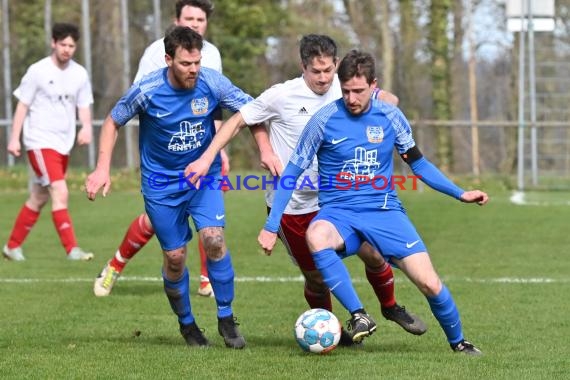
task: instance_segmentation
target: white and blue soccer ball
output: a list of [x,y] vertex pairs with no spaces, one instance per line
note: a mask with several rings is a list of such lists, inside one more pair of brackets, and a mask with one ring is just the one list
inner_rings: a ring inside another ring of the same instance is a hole
[[329,311],[324,309],[310,309],[299,316],[295,324],[294,331],[295,337],[297,342],[302,349],[307,352],[323,354],[331,351],[338,345],[341,334],[341,325],[336,316]]

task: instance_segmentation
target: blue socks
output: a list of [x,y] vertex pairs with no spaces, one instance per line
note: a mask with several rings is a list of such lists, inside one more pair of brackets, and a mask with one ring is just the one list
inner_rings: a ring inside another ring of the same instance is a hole
[[313,253],[313,257],[316,267],[321,273],[326,284],[337,299],[351,314],[358,310],[363,309],[363,306],[352,284],[350,276],[343,262],[333,249],[329,248]]
[[166,294],[173,312],[178,316],[178,320],[180,324],[187,325],[194,322],[194,317],[191,308],[189,292],[189,274],[187,268],[185,268],[182,277],[176,281],[171,281],[166,278],[164,272],[162,273],[164,288]]
[[462,329],[459,313],[451,294],[445,285],[442,285],[442,288],[439,294],[433,297],[426,297],[432,311],[432,312],[440,324],[450,344],[456,344],[464,339]]
[[229,249],[221,260],[215,261],[208,258],[207,260],[208,274],[213,289],[217,307],[217,315],[219,319],[233,315],[233,311],[231,305],[234,298],[234,272]]

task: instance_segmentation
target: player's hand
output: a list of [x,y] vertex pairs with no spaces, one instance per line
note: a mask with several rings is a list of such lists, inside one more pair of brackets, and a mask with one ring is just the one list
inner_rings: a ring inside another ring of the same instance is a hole
[[77,135],[77,144],[80,145],[87,145],[91,143],[92,139],[92,132],[91,128],[88,128],[82,127],[79,131]]
[[264,249],[264,253],[268,256],[271,255],[273,249],[276,243],[277,238],[277,234],[272,232],[270,232],[264,229],[262,229],[259,234],[258,237],[258,242],[263,249]]
[[98,192],[102,189],[102,196],[106,197],[110,189],[111,185],[111,181],[109,173],[102,170],[96,170],[87,176],[85,183],[85,188],[87,196],[89,200],[94,201]]
[[462,194],[461,197],[461,201],[467,203],[476,203],[479,205],[483,205],[487,203],[489,199],[488,195],[484,192],[479,190],[470,190],[472,191],[467,191]]
[[184,171],[184,175],[189,182],[197,188],[199,188],[200,184],[200,179],[207,175],[212,163],[202,157],[201,157],[187,165]]
[[265,169],[270,171],[273,176],[280,176],[283,170],[283,166],[278,156],[272,152],[268,154],[263,152],[260,157],[261,163],[260,162],[261,167]]
[[14,140],[11,139],[9,143],[8,144],[7,149],[8,153],[9,153],[15,157],[19,157],[21,153],[21,144],[19,140],[20,139]]

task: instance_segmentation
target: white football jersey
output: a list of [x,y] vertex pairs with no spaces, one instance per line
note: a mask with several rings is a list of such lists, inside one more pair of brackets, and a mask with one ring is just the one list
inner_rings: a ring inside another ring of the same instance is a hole
[[[162,68],[166,67],[165,55],[164,38],[162,38],[155,41],[145,49],[144,53],[140,60],[138,70],[135,77],[134,82],[136,82],[141,79],[144,75]],[[222,63],[220,53],[216,46],[203,39],[203,47],[201,51],[202,57],[201,62],[201,66],[208,67],[222,73]]]
[[[317,95],[307,85],[302,76],[273,86],[265,91],[253,101],[243,106],[240,111],[246,123],[250,125],[269,121],[269,135],[271,144],[274,151],[279,157],[284,168],[286,166],[302,131],[311,117],[323,106],[341,97],[340,84],[336,75],[328,92],[322,95]],[[318,174],[317,161],[315,160],[311,168],[307,169],[299,179],[296,189],[285,211],[286,214],[304,214],[318,210]],[[270,184],[266,189],[265,196],[267,205],[271,207],[273,202],[275,189]],[[301,183],[308,183],[307,178],[314,187],[304,186],[299,190]]]
[[18,100],[27,105],[29,109],[23,128],[23,141],[26,150],[47,148],[55,150],[62,154],[67,155],[73,146],[76,134],[76,108],[87,108],[93,103],[93,97],[91,85],[88,74],[85,68],[71,59],[66,68],[60,69],[52,60],[51,55],[30,66],[14,93]]

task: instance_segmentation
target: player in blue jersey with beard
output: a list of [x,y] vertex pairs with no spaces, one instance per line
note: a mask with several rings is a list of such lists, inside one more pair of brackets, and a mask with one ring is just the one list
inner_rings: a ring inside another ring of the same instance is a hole
[[[411,128],[406,118],[397,107],[370,98],[377,85],[374,59],[368,54],[353,50],[344,57],[338,69],[342,98],[323,107],[312,116],[299,138],[298,143],[282,176],[283,181],[276,192],[268,220],[257,239],[264,250],[269,254],[276,244],[280,220],[294,190],[293,184],[303,172],[313,164],[313,158],[317,156],[319,175],[327,186],[320,187],[318,193],[320,209],[307,230],[307,242],[316,266],[330,290],[352,316],[348,323],[354,341],[358,342],[375,331],[376,323],[366,312],[354,288],[342,258],[355,254],[364,241],[369,242],[393,264],[401,269],[426,297],[432,311],[444,331],[453,351],[477,356],[482,352],[464,338],[458,311],[450,293],[435,272],[424,243],[407,216],[395,190],[393,180],[387,186],[384,180],[393,178],[393,151],[394,147],[416,175],[432,188],[466,203],[486,204],[489,196],[480,190],[465,191],[452,182],[421,154],[413,139]],[[208,155],[221,149],[239,130],[238,122],[221,130],[208,149]],[[188,165],[187,171],[202,174],[208,160]]]
[[[218,329],[227,347],[239,349],[245,347],[245,340],[238,330],[232,310],[234,295],[234,273],[230,255],[225,243],[223,230],[225,218],[222,190],[198,190],[187,181],[183,173],[187,164],[199,157],[211,142],[215,133],[214,110],[219,106],[234,112],[252,99],[216,70],[200,67],[202,36],[188,27],[176,26],[164,38],[167,67],[154,72],[135,83],[113,108],[102,125],[97,168],[86,178],[86,191],[89,199],[94,200],[99,189],[105,197],[111,187],[110,168],[113,149],[119,128],[138,114],[140,124],[139,141],[142,190],[146,212],[149,216],[163,251],[163,271],[164,289],[173,311],[178,317],[181,333],[190,346],[208,346],[209,342],[196,323],[191,307],[189,292],[189,274],[185,265],[187,253],[186,244],[193,236],[187,219],[191,216],[208,254],[208,270],[217,305]],[[221,179],[221,160],[218,154],[208,174]]]
[[[341,84],[342,98],[324,107],[310,119],[282,176],[298,177],[317,157],[320,177],[331,179],[331,186],[319,190],[320,210],[307,231],[307,241],[317,267],[334,295],[352,315],[349,324],[355,341],[364,338],[374,331],[376,324],[366,312],[354,289],[348,272],[341,259],[356,252],[362,241],[368,241],[394,265],[400,268],[426,297],[432,311],[443,329],[452,350],[478,356],[482,351],[464,339],[459,313],[450,292],[440,279],[433,267],[424,243],[406,214],[393,186],[385,186],[384,180],[393,177],[393,152],[394,146],[416,176],[432,188],[466,203],[486,204],[489,196],[480,190],[465,191],[452,182],[421,154],[412,136],[412,130],[406,118],[397,107],[370,99],[370,95],[376,86],[375,63],[371,55],[354,50],[344,57],[339,66],[338,74]],[[263,249],[271,251],[275,245],[280,218],[292,191],[282,187],[277,192],[270,215],[258,238]]]

